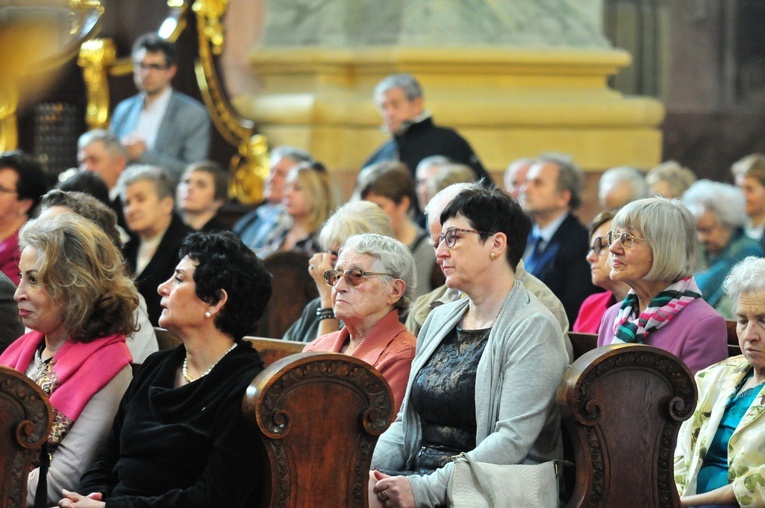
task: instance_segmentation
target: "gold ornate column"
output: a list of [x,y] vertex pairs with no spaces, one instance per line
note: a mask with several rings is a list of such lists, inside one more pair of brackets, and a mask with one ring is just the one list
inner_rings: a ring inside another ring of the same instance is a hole
[[109,101],[108,70],[116,60],[116,49],[112,39],[95,39],[86,42],[81,46],[77,63],[83,70],[83,77],[85,82],[87,94],[86,123],[89,129],[107,129],[109,121]]

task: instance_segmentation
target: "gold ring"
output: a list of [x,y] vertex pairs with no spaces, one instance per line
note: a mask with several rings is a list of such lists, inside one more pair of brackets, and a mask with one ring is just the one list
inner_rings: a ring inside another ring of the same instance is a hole
[[389,499],[385,501],[385,505],[387,508],[391,508],[393,505],[392,501]]
[[383,501],[388,499],[388,496],[386,490],[388,489],[381,491],[379,494],[380,499],[384,500]]

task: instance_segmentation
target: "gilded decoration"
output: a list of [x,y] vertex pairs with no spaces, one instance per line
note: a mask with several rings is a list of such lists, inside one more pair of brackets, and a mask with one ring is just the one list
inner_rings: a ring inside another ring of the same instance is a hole
[[83,76],[86,86],[87,97],[86,122],[88,129],[100,128],[104,129],[108,127],[109,119],[109,100],[108,69],[114,62],[116,58],[116,49],[112,39],[95,39],[85,42],[81,46],[77,63],[83,70]]

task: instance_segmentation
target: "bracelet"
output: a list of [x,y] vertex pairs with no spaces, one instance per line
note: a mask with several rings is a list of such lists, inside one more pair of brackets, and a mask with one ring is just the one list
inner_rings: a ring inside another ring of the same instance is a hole
[[316,315],[319,321],[326,319],[334,319],[335,317],[334,313],[332,308],[321,308],[316,310]]

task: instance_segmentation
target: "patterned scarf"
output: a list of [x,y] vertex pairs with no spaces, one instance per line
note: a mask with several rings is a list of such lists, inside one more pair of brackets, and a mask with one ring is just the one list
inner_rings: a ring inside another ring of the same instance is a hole
[[[106,385],[124,366],[133,361],[122,334],[100,338],[88,343],[66,341],[49,362],[42,362],[36,371],[31,374],[31,379],[49,395],[54,415],[54,420],[48,442],[50,454],[54,451],[71,428],[93,395]],[[11,367],[22,373],[26,372],[30,363],[35,361],[35,354],[44,337],[41,332],[32,331],[22,336],[9,346],[0,356],[0,364]]]
[[611,343],[643,343],[650,333],[661,328],[670,322],[683,308],[696,299],[701,297],[701,293],[694,279],[691,275],[672,284],[654,298],[643,312],[639,314],[639,302],[634,290],[630,290],[627,296],[622,303],[613,325],[614,337]]

